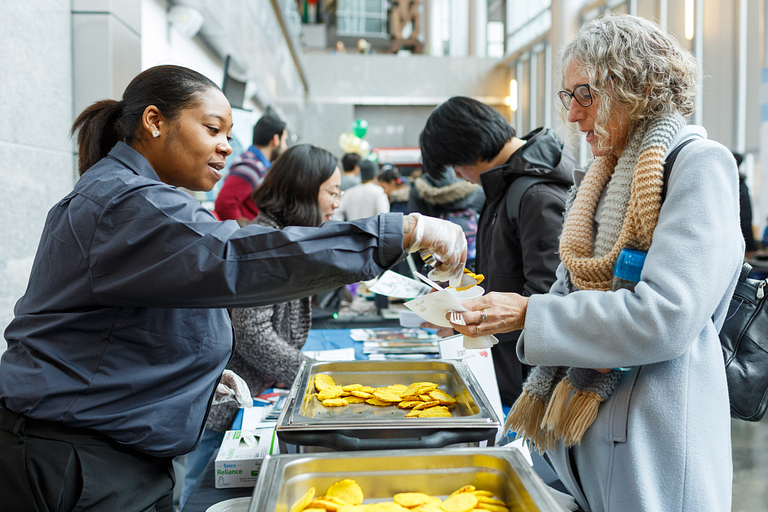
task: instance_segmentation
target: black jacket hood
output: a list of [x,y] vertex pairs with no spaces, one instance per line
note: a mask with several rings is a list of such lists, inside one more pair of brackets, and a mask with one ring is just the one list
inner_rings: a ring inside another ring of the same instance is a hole
[[513,154],[507,162],[493,169],[488,170],[481,175],[481,181],[486,194],[497,189],[500,193],[505,193],[508,186],[514,179],[522,175],[541,176],[552,181],[569,185],[573,184],[573,170],[579,167],[576,161],[568,151],[563,151],[563,143],[557,138],[552,130],[547,128],[539,128],[520,138],[527,142]]

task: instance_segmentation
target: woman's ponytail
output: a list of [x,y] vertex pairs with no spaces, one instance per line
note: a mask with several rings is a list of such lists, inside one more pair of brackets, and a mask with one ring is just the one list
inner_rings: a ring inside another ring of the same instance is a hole
[[82,175],[103,157],[107,156],[109,152],[123,137],[120,122],[120,118],[122,114],[122,103],[114,100],[101,100],[86,108],[76,119],[71,130],[72,135],[77,134],[79,153],[78,173]]

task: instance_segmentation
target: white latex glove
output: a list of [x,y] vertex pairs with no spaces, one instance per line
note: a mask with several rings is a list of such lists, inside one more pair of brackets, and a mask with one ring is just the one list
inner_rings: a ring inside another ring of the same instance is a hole
[[253,400],[250,391],[246,382],[231,370],[224,370],[222,377],[216,389],[212,404],[217,405],[232,400],[236,400],[240,406],[248,408],[253,406]]
[[428,277],[435,281],[448,281],[451,286],[458,286],[462,280],[467,254],[467,244],[465,236],[460,226],[449,221],[421,215],[417,213],[409,214],[417,218],[417,223],[408,248],[409,253],[426,250],[432,253],[435,257],[444,262],[428,273]]

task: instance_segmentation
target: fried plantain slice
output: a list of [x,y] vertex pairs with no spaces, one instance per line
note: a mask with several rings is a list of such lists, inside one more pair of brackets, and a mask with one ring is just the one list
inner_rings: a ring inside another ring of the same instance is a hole
[[478,503],[477,497],[469,492],[464,492],[449,497],[439,505],[444,512],[468,512],[474,508]]
[[352,395],[349,396],[346,396],[342,399],[346,400],[349,404],[352,404],[365,403],[366,399],[362,398]]
[[350,402],[345,398],[330,398],[322,401],[322,405],[326,407],[341,407],[349,405]]
[[365,402],[371,405],[378,406],[392,406],[396,404],[393,402],[388,402],[377,399],[379,398],[374,397],[369,399],[365,400]]
[[363,492],[361,488],[354,480],[349,479],[345,479],[333,484],[326,492],[326,496],[337,498],[344,501],[346,504],[357,505],[361,504],[364,498]]
[[332,377],[326,374],[317,374],[314,379],[314,385],[317,391],[319,392],[325,389],[336,385]]
[[451,405],[456,403],[455,399],[443,391],[438,389],[436,389],[429,392],[428,395],[434,400],[439,401],[441,405]]
[[501,506],[506,506],[505,502],[498,499],[492,498],[493,495],[489,496],[485,495],[479,495],[477,490],[473,493],[478,497],[478,502],[483,503]]
[[290,507],[290,512],[299,512],[305,509],[313,499],[315,494],[315,488],[310,486],[310,489],[298,500]]
[[438,387],[438,384],[430,382],[415,382],[408,387],[403,394],[405,396],[413,396],[428,392]]
[[367,512],[408,512],[410,510],[392,501],[389,502],[383,502],[379,503],[371,504]]
[[358,390],[364,387],[360,384],[352,384],[350,385],[346,385],[342,386],[342,388],[345,392],[349,392]]
[[452,413],[444,406],[436,406],[426,409],[418,410],[420,418],[425,418],[448,417],[452,417]]
[[432,400],[434,401],[425,402],[421,402],[420,404],[414,406],[412,410],[421,410],[429,408],[440,405],[440,402],[436,400]]
[[371,393],[359,390],[354,390],[349,393],[353,396],[365,399],[372,398],[374,395]]
[[462,493],[472,492],[476,490],[476,487],[472,485],[466,485],[456,490],[449,495],[452,496]]
[[400,396],[389,391],[383,390],[376,390],[373,394],[374,397],[382,401],[395,403],[399,403],[402,399]]
[[327,399],[334,398],[340,398],[344,392],[340,386],[332,386],[319,391],[317,394],[318,399],[322,401]]
[[408,492],[406,493],[398,493],[393,496],[393,501],[402,506],[407,508],[411,508],[432,502],[431,496],[423,493],[415,492]]
[[326,511],[333,512],[337,512],[339,508],[345,505],[336,502],[328,499],[317,498],[312,501],[309,505],[309,507],[317,508],[322,509]]
[[399,403],[398,402],[398,407],[405,409],[409,409],[412,408],[417,405],[425,403],[419,400],[404,400]]
[[505,506],[486,503],[481,503],[479,502],[476,507],[476,509],[485,510],[492,512],[510,512],[510,509]]

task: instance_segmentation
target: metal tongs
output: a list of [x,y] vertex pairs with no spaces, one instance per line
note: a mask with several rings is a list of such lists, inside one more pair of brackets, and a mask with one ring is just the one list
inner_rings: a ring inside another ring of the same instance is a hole
[[[433,267],[433,268],[442,263],[440,259],[434,256],[430,251],[425,249],[419,252],[419,254],[426,265]],[[477,285],[478,281],[474,278],[468,275],[469,271],[465,267],[461,283],[455,288],[468,288]],[[416,272],[415,275],[438,291],[444,289],[426,277]]]

